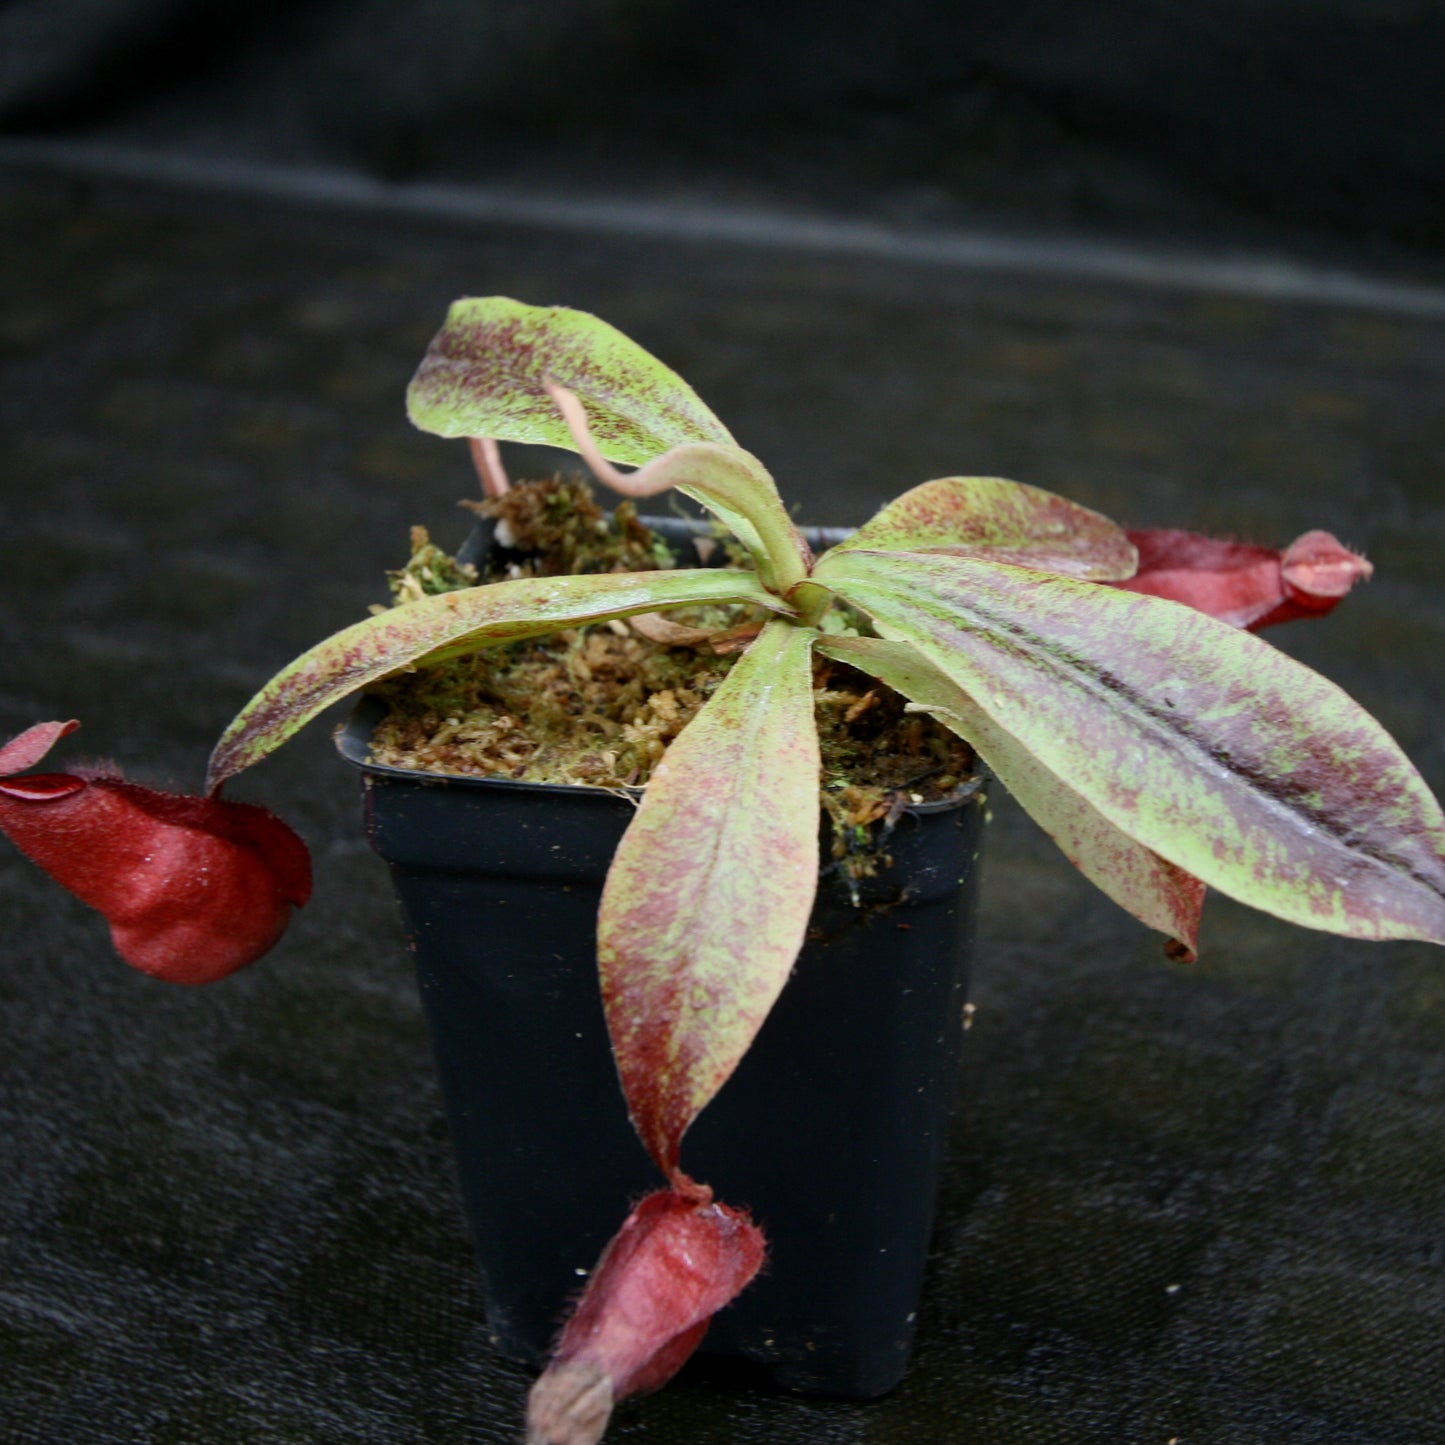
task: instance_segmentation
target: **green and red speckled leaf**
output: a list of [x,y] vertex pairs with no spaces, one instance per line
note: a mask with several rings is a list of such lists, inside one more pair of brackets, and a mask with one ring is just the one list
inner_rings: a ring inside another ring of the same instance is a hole
[[1413,766],[1383,729],[1339,688],[1251,635],[1173,602],[981,560],[924,554],[854,551],[823,559],[816,578],[871,615],[883,635],[910,643],[969,694],[987,715],[1121,831],[1218,890],[1290,921],[1353,937],[1445,940],[1445,816]]
[[712,697],[669,747],[615,856],[605,889],[597,928],[602,989],[613,1049],[634,1125],[657,1165],[671,1177],[683,1134],[740,1061],[788,977],[804,937],[817,884],[820,760],[813,705],[810,653],[816,632],[784,621],[771,621]]
[[1135,549],[1122,529],[1101,514],[1038,488],[996,477],[953,477],[926,482],[901,495],[833,551],[874,550],[924,552],[974,556],[1091,580],[1117,580],[1133,576],[1137,560]]
[[505,297],[464,298],[451,305],[444,326],[432,342],[407,392],[408,413],[416,427],[447,437],[485,437],[575,449],[569,429],[543,384],[549,379],[573,392],[583,402],[594,440],[602,454],[613,462],[639,466],[677,445],[699,442],[735,446],[730,433],[681,378],[612,326],[590,314],[568,308],[531,306]]
[[1200,881],[1120,831],[1061,778],[1050,771],[974,702],[961,688],[907,643],[860,637],[830,637],[818,642],[819,651],[867,672],[934,715],[968,741],[1023,808],[1044,828],[1074,865],[1115,902],[1149,926],[1169,935],[1193,955],[1205,889]]
[[[629,495],[649,495],[673,486],[712,509],[753,554],[764,581],[783,593],[805,577],[811,560],[782,503],[773,480],[758,460],[737,446],[729,432],[680,377],[616,329],[588,313],[560,307],[535,307],[505,297],[467,298],[454,303],[410,385],[407,399],[410,418],[420,428],[448,437],[480,437],[545,444],[583,451],[591,462],[655,465],[616,484]],[[581,415],[569,422],[564,407],[581,407]]]
[[270,753],[324,708],[357,690],[404,669],[434,663],[485,647],[610,618],[698,603],[750,603],[780,611],[784,605],[750,572],[732,569],[691,569],[671,571],[520,579],[439,594],[364,619],[314,646],[279,672],[250,700],[228,727],[213,752],[208,775],[209,789]]

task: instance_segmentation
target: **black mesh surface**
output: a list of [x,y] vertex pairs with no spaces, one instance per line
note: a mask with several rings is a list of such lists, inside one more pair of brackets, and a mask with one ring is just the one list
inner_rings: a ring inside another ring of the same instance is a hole
[[[107,754],[145,780],[196,788],[213,736],[274,667],[381,598],[415,521],[453,545],[467,525],[452,503],[474,486],[462,450],[410,431],[402,389],[448,299],[493,291],[596,309],[681,370],[816,523],[856,522],[905,485],[954,472],[1005,474],[1059,490],[1135,524],[1186,525],[1281,543],[1318,524],[1372,555],[1380,575],[1331,620],[1275,634],[1381,716],[1439,791],[1444,782],[1445,322],[1206,295],[515,232],[406,232],[356,219],[27,182],[0,186],[0,659],[0,732],[53,716],[84,720],[63,758]],[[914,1370],[897,1392],[871,1406],[797,1399],[741,1369],[696,1364],[662,1395],[620,1413],[615,1441],[798,1445],[1121,1445],[1426,1445],[1445,1440],[1439,1405],[1445,1368],[1445,955],[1424,946],[1340,943],[1210,900],[1200,964],[1184,969],[1071,871],[1010,803],[995,806],[972,1029]],[[134,975],[110,956],[102,924],[4,848],[0,860],[0,1439],[9,1445],[513,1442],[527,1378],[488,1348],[426,1042],[386,878],[362,841],[354,785],[319,724],[235,790],[287,814],[315,850],[319,894],[272,957],[217,987],[188,993]]]

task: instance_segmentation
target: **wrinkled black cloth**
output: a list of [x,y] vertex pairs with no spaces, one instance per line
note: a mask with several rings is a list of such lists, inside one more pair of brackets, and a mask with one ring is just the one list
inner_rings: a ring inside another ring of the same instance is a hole
[[[1319,525],[1371,555],[1378,575],[1331,618],[1274,634],[1381,716],[1438,791],[1443,787],[1445,322],[1324,306],[821,258],[507,231],[411,230],[368,220],[30,181],[0,184],[0,735],[47,717],[83,720],[55,762],[105,755],[143,780],[196,789],[212,740],[254,688],[299,650],[381,601],[415,522],[452,547],[469,524],[453,503],[476,489],[463,448],[411,430],[401,410],[405,383],[452,297],[496,292],[597,310],[679,370],[775,475],[805,522],[854,523],[909,484],[950,473],[1007,475],[1055,489],[1135,525],[1182,525],[1278,544]],[[613,1439],[715,1445],[953,1445],[966,1441],[1083,1445],[1438,1445],[1445,1334],[1445,954],[1424,944],[1359,945],[1291,928],[1212,897],[1198,965],[1184,967],[1083,881],[1007,800],[995,801],[971,1033],[914,1366],[900,1389],[870,1406],[796,1398],[743,1369],[696,1363],[662,1394],[620,1413]],[[528,1377],[490,1351],[407,953],[382,868],[363,842],[355,780],[332,752],[323,720],[236,784],[232,794],[277,808],[309,839],[318,893],[273,955],[219,986],[188,992],[131,973],[108,950],[104,926],[0,842],[0,1437],[8,1445],[260,1445],[264,1442],[514,1442]]]
[[1445,89],[1438,83],[1445,19],[1438,5],[1325,0],[1286,6],[1275,0],[1115,0],[1109,5],[1036,0],[896,0],[888,6],[826,0],[718,5],[709,0],[336,0],[251,0],[0,0],[0,134],[81,136],[202,155],[330,165],[383,177],[520,183],[664,198],[681,193],[945,222],[978,217],[1236,240],[1240,230],[1392,243],[1439,258],[1445,244]]

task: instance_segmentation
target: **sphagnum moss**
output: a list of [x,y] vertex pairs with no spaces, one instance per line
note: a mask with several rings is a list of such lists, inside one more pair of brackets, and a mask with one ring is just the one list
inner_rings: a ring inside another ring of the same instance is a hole
[[[389,709],[372,736],[375,761],[419,771],[619,788],[644,786],[668,745],[716,689],[739,655],[707,645],[670,645],[648,638],[631,623],[618,620],[481,652],[393,679],[376,689]],[[930,716],[907,712],[899,694],[845,664],[817,659],[813,685],[823,762],[820,796],[834,827],[834,854],[853,877],[871,872],[877,861],[876,837],[906,803],[945,800],[968,782],[975,768],[970,748]],[[673,563],[666,544],[624,502],[610,518],[601,512],[584,483],[556,480],[523,484],[479,508],[506,528],[507,560],[497,565],[502,575],[544,575]],[[396,600],[467,584],[467,572],[414,529],[412,560],[393,576],[411,579]],[[715,606],[674,612],[669,618],[712,636],[753,622],[746,608]]]

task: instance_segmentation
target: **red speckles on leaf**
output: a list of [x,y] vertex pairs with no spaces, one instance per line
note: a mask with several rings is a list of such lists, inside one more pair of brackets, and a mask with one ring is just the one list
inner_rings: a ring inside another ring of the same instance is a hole
[[910,644],[968,695],[991,720],[1118,831],[1214,889],[1293,922],[1357,938],[1411,938],[1445,943],[1445,815],[1413,765],[1378,723],[1331,683],[1239,628],[1163,599],[969,558],[859,551],[820,561],[818,578],[873,617],[880,630]]
[[412,667],[441,661],[493,644],[658,608],[713,602],[746,602],[786,613],[789,606],[763,588],[755,572],[720,568],[516,579],[429,597],[360,621],[322,641],[281,670],[245,706],[219,740],[211,758],[207,787],[214,792],[229,778],[267,755],[327,706],[365,686]]
[[528,1410],[528,1445],[593,1445],[602,1435],[614,1404],[631,1394],[658,1389],[679,1369],[703,1338],[711,1318],[754,1278],[766,1254],[765,1237],[744,1213],[713,1201],[710,1191],[682,1177],[675,1188],[654,1192],[639,1203],[608,1245],[559,1340],[552,1363],[532,1388]]
[[[175,982],[194,984],[213,981],[261,957],[282,935],[292,908],[307,901],[311,887],[310,859],[304,844],[283,822],[261,808],[216,799],[175,795],[136,785],[108,771],[79,768],[75,774],[32,775],[0,780],[0,829],[36,864],[109,921],[113,942],[124,959],[139,970]],[[74,729],[75,724],[48,723],[26,731],[0,751],[0,767],[33,766],[53,742]]]
[[869,672],[966,738],[1023,808],[1046,830],[1072,863],[1120,905],[1147,924],[1173,937],[1184,955],[1193,958],[1205,889],[1200,881],[1143,846],[1106,819],[1071,786],[1068,777],[1049,770],[943,672],[907,643],[862,637],[832,637],[818,643],[821,652]]
[[734,1071],[786,981],[802,945],[817,885],[819,753],[812,690],[812,630],[778,620],[769,624],[670,748],[654,773],[609,870],[598,918],[598,959],[604,1009],[629,1113],[641,1139],[664,1176],[672,1176],[686,1128]]
[[897,497],[833,551],[864,549],[973,555],[1093,581],[1129,577],[1135,568],[1134,548],[1118,525],[1098,513],[1038,488],[994,477],[949,477],[926,482]]
[[1133,579],[1108,585],[1184,603],[1228,623],[1254,631],[1296,618],[1325,615],[1360,581],[1370,578],[1373,568],[1367,560],[1344,547],[1331,534],[1317,530],[1306,533],[1283,552],[1250,544],[1214,539],[1177,529],[1130,530],[1127,535],[1139,552],[1139,568]]
[[585,401],[591,426],[604,453],[613,462],[639,466],[675,446],[698,441],[734,445],[730,433],[681,378],[627,337],[595,316],[563,307],[535,307],[505,297],[463,298],[450,306],[444,326],[432,342],[408,390],[408,414],[415,425],[442,436],[487,436],[501,440],[569,446],[568,432],[544,388],[548,379],[568,388]]

